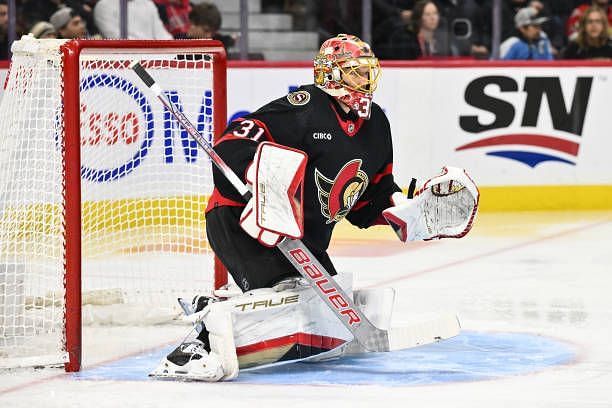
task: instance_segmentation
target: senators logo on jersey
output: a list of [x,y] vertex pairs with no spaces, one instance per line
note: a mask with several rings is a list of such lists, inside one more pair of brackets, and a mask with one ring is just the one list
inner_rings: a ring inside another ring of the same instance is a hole
[[318,191],[318,196],[321,206],[321,212],[326,219],[327,224],[339,221],[346,216],[356,202],[367,187],[369,182],[368,178],[365,172],[361,170],[362,159],[355,159],[345,164],[333,180],[326,177],[317,169],[315,169],[315,180]]

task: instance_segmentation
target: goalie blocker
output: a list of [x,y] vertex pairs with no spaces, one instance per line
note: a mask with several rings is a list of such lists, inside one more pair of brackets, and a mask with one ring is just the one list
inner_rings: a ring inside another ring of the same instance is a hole
[[258,145],[254,158],[246,173],[246,179],[253,192],[253,196],[248,202],[240,217],[240,225],[250,236],[256,239],[263,245],[270,247],[276,246],[283,237],[301,239],[303,235],[303,188],[304,174],[308,156],[302,151],[270,142],[264,142]]

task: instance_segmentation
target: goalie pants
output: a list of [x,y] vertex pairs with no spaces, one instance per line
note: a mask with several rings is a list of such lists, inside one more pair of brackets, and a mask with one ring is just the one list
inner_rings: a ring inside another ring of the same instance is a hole
[[[231,275],[238,286],[244,291],[267,287],[271,287],[281,280],[300,275],[293,266],[276,247],[272,248],[265,247],[244,232],[238,223],[243,207],[219,206],[207,212],[206,217],[206,228],[208,239],[212,249]],[[336,275],[336,271],[329,257],[325,251],[318,250],[303,242],[305,244],[332,276]]]

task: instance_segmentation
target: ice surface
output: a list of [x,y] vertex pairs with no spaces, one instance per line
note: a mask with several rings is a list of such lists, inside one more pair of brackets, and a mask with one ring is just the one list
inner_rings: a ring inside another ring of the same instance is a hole
[[234,382],[216,384],[152,381],[141,374],[185,333],[185,326],[87,328],[85,332],[85,369],[78,375],[65,374],[59,369],[0,371],[0,407],[150,407],[205,406],[222,407],[325,406],[372,407],[540,407],[612,407],[612,259],[612,212],[552,213],[481,214],[472,233],[464,239],[406,245],[396,242],[395,234],[383,227],[361,232],[344,225],[339,226],[331,251],[338,269],[355,273],[356,287],[393,286],[397,291],[395,324],[406,323],[440,311],[457,311],[465,331],[457,338],[438,344],[395,353],[366,355],[319,364],[305,364],[245,373]]

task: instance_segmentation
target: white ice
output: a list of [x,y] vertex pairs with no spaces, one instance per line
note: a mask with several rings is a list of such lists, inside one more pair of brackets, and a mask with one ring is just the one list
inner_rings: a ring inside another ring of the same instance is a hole
[[[514,407],[542,407],[559,408],[612,407],[612,221],[612,212],[481,214],[472,233],[463,239],[402,246],[391,232],[381,227],[365,232],[341,225],[332,245],[332,256],[339,270],[352,270],[358,287],[393,286],[397,291],[395,323],[407,322],[441,311],[456,311],[465,330],[489,333],[509,332],[528,333],[553,338],[572,345],[577,352],[576,359],[569,364],[547,368],[525,375],[504,376],[491,380],[414,386],[358,385],[270,385],[239,383],[187,383],[160,381],[77,380],[57,369],[0,371],[0,407],[211,407],[287,407],[343,406],[358,407]],[[85,370],[176,341],[185,333],[185,326],[90,329],[85,331]],[[481,359],[487,360],[487,351],[483,349]]]

